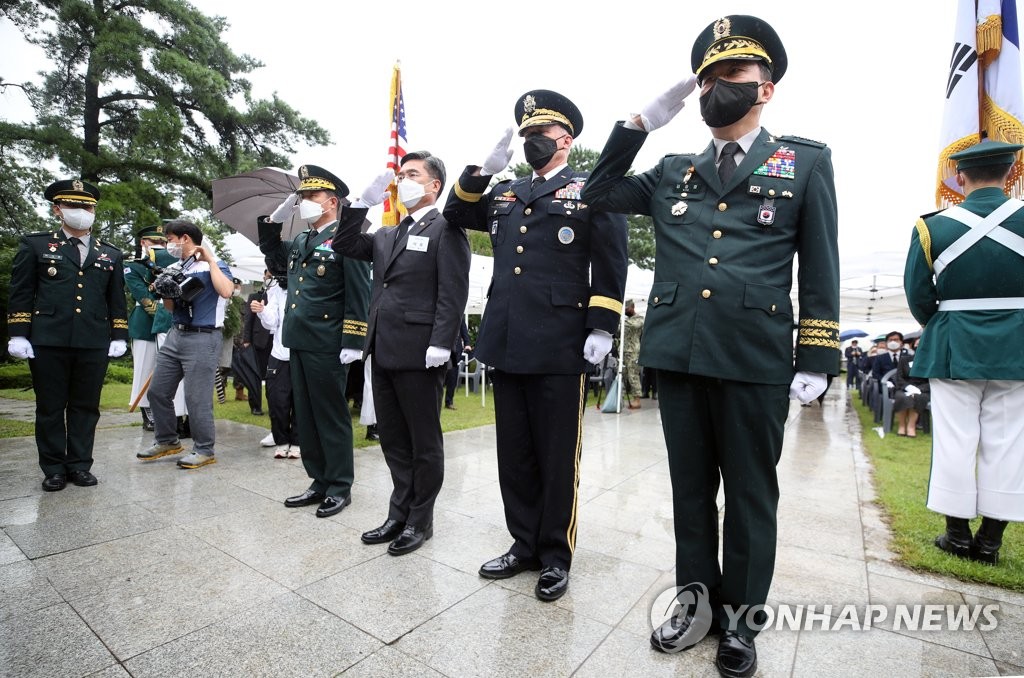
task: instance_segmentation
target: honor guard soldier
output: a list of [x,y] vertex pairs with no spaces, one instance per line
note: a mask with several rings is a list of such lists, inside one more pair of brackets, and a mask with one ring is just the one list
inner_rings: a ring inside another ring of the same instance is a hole
[[[838,374],[840,360],[838,330],[839,301],[836,198],[830,152],[824,144],[795,137],[776,136],[761,127],[760,116],[787,68],[786,51],[773,28],[757,17],[736,15],[712,21],[698,36],[691,51],[691,75],[612,131],[582,198],[594,208],[651,215],[658,244],[655,271],[641,346],[640,363],[657,369],[660,406],[673,489],[677,585],[694,589],[680,592],[679,601],[701,594],[711,604],[671,618],[653,632],[651,644],[663,652],[683,651],[696,644],[713,625],[721,632],[716,663],[723,676],[748,676],[756,670],[754,638],[763,619],[746,615],[731,627],[724,607],[757,606],[765,602],[774,569],[779,491],[776,472],[791,397],[808,404],[827,389],[827,375]],[[700,87],[700,111],[713,139],[703,152],[665,156],[649,172],[626,176],[648,133],[672,120],[695,85]],[[720,475],[724,483],[725,513],[722,562],[719,555],[717,495]],[[799,319],[790,300],[794,254],[799,260]],[[793,329],[798,327],[794,363]]]
[[155,269],[163,268],[177,261],[165,249],[166,238],[161,225],[143,227],[136,232],[136,246],[135,259],[127,262],[124,268],[125,285],[134,303],[129,315],[128,328],[132,346],[133,368],[133,380],[129,403],[135,403],[137,398],[142,417],[144,430],[153,432],[153,423],[149,404],[148,393],[143,392],[152,376],[158,348],[158,335],[169,331],[172,320],[171,314],[163,305],[150,287],[155,279]]
[[[353,222],[363,225],[367,209],[352,207],[341,203],[349,188],[331,172],[312,164],[299,167],[300,184],[296,194],[287,198],[271,216],[259,219],[260,247],[271,270],[287,270],[288,294],[282,328],[284,346],[289,348],[293,394],[303,465],[312,482],[307,490],[284,501],[289,508],[318,504],[317,517],[334,516],[350,503],[354,473],[352,424],[345,394],[348,365],[360,359],[366,335],[370,288],[369,264],[337,254],[331,247],[337,230]],[[296,212],[311,227],[288,242],[281,238],[283,224]]]
[[29,360],[36,400],[35,435],[45,491],[62,491],[68,480],[79,486],[96,486],[97,480],[91,472],[95,431],[100,414],[99,403],[109,358],[122,356],[127,348],[128,329],[121,250],[90,234],[100,190],[81,179],[57,181],[45,189],[44,197],[53,203],[53,214],[62,221],[59,230],[22,236],[13,264],[9,295],[8,329],[11,337],[8,350],[12,356]]
[[570,99],[550,90],[533,90],[519,97],[513,110],[528,162],[534,169],[530,176],[499,182],[487,193],[491,176],[504,170],[511,156],[512,127],[508,129],[482,166],[468,166],[454,185],[443,214],[452,226],[489,232],[494,254],[494,272],[476,346],[476,357],[493,370],[498,468],[506,522],[514,541],[508,552],[482,565],[480,576],[495,579],[511,577],[525,570],[542,570],[534,594],[543,601],[558,600],[567,590],[577,531],[577,507],[582,418],[585,403],[587,363],[598,364],[610,350],[622,310],[627,264],[625,218],[593,207],[580,198],[589,176],[567,165],[570,148],[583,129],[583,116]]
[[[949,157],[957,163],[955,179],[967,198],[958,206],[922,217],[916,224],[905,268],[904,284],[909,308],[923,328],[910,375],[930,379],[933,445],[927,507],[945,516],[946,532],[935,539],[935,546],[956,556],[996,565],[1007,522],[1024,520],[1024,373],[1024,201],[1007,198],[1004,189],[1012,168],[1019,168],[1022,145],[985,141]],[[976,534],[972,536],[969,520],[983,516]]]

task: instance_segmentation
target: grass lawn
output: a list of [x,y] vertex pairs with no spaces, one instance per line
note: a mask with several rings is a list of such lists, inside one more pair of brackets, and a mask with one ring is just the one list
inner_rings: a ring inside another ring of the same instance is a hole
[[[880,503],[887,518],[893,535],[892,548],[898,555],[901,563],[908,567],[954,577],[961,580],[984,583],[1024,592],[1024,524],[1012,523],[1006,528],[999,564],[994,567],[953,557],[937,549],[933,544],[934,538],[945,530],[944,517],[927,509],[926,502],[931,452],[931,436],[918,433],[917,439],[888,434],[883,440],[872,429],[875,425],[872,414],[857,398],[852,398],[863,428],[863,444],[874,468],[874,479]],[[971,522],[973,532],[980,523],[980,518]]]

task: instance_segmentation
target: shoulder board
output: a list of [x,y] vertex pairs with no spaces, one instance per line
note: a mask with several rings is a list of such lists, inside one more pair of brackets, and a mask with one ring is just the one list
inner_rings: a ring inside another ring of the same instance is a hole
[[946,210],[937,210],[932,212],[924,214],[919,217],[921,219],[927,219],[942,213],[942,212]]
[[43,231],[45,232],[40,232],[25,234],[24,237],[29,238],[40,237],[51,238],[55,237],[55,233],[48,231]]
[[671,153],[665,154],[664,158],[677,157],[694,157],[700,155],[700,153],[694,153]]
[[115,250],[117,250],[120,254],[121,252],[120,248],[113,244],[106,241],[99,240],[99,244]]
[[793,142],[820,148],[825,148],[827,144],[818,141],[796,136],[786,135],[776,137],[777,140],[783,140],[789,142]]

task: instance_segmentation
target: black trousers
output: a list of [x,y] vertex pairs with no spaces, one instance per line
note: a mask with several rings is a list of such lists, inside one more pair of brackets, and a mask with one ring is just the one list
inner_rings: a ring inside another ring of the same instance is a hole
[[290,365],[293,394],[303,465],[312,482],[309,489],[331,496],[342,497],[350,495],[354,474],[352,422],[345,395],[348,366],[340,364],[337,351],[317,352],[292,349],[290,353]]
[[452,359],[452,365],[447,370],[444,376],[444,401],[445,405],[450,405],[454,404],[454,396],[458,386],[460,368],[460,364],[453,354]]
[[107,348],[89,349],[41,346],[33,346],[35,357],[29,361],[36,401],[35,435],[40,467],[45,474],[62,474],[76,470],[89,470],[93,463],[93,448],[96,428],[100,415],[100,397],[109,360]]
[[440,421],[440,407],[445,367],[420,370],[387,370],[379,367],[374,359],[371,363],[372,386],[377,423],[382,450],[391,473],[394,488],[391,496],[388,514],[389,518],[423,528],[432,525],[435,500],[443,484],[444,468],[443,436]]
[[[677,586],[703,582],[709,591],[711,605],[722,625],[728,621],[720,606],[764,605],[774,570],[777,531],[776,514],[779,495],[776,467],[781,455],[784,429],[789,407],[788,386],[746,383],[658,370],[659,403],[672,483]],[[718,508],[716,502],[720,479],[724,482],[725,508],[721,565],[718,559]],[[748,627],[745,614],[740,620],[739,632],[753,636],[759,629]]]
[[499,482],[503,500],[507,526],[514,540],[511,552],[519,558],[538,558],[543,565],[569,570],[575,546],[577,527],[578,484],[583,410],[585,402],[585,375],[516,374],[495,370],[493,374]]
[[300,446],[292,389],[290,363],[270,356],[266,372],[266,384],[268,408],[271,425],[271,431],[276,445],[293,445]]

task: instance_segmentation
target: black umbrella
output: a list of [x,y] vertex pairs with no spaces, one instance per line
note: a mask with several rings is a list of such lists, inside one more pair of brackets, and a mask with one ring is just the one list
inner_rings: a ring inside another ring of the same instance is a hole
[[[213,200],[213,216],[231,227],[255,243],[259,243],[257,219],[262,216],[270,215],[288,196],[294,194],[299,185],[298,177],[276,168],[264,167],[251,172],[214,180],[212,184]],[[283,225],[282,238],[288,240],[309,227],[301,220],[297,213]]]

